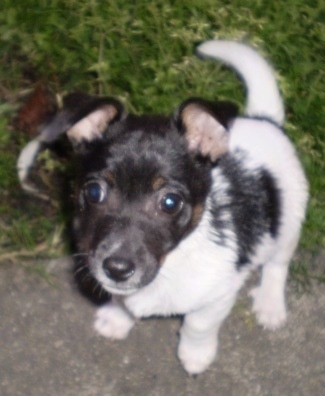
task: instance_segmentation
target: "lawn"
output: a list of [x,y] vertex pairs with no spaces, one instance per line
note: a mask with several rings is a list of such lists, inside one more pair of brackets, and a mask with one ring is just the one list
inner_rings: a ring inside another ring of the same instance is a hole
[[[62,209],[59,202],[45,203],[22,192],[17,181],[15,165],[19,151],[33,135],[33,131],[18,130],[14,120],[26,94],[41,82],[58,97],[75,89],[118,97],[131,112],[169,113],[188,96],[202,96],[209,99],[230,99],[242,107],[244,100],[243,87],[233,72],[212,61],[203,61],[194,57],[195,46],[202,41],[213,38],[224,38],[247,41],[257,47],[272,63],[276,69],[287,112],[286,130],[295,143],[308,175],[311,191],[310,205],[300,247],[304,251],[315,252],[325,244],[324,181],[324,97],[325,93],[324,72],[324,26],[325,10],[320,1],[282,0],[271,2],[264,0],[245,1],[189,0],[178,2],[163,0],[116,1],[102,0],[2,0],[0,16],[0,204],[0,262],[18,262],[27,258],[38,258],[64,254],[67,250],[64,226],[67,211]],[[48,175],[63,167],[45,151],[38,160],[44,180],[51,180]],[[57,186],[49,185],[49,190],[56,190]]]

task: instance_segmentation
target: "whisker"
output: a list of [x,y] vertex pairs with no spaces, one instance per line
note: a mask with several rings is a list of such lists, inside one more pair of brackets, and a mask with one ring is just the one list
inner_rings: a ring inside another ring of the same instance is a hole
[[89,256],[89,253],[76,253],[71,255],[73,256],[71,257],[77,257],[82,256],[80,257]]
[[102,289],[97,282],[95,282],[92,292],[95,294],[97,290],[98,288],[99,290],[99,296],[101,295]]
[[74,275],[76,275],[83,271],[83,270],[88,268],[86,267],[88,266],[85,265],[81,266],[74,271]]

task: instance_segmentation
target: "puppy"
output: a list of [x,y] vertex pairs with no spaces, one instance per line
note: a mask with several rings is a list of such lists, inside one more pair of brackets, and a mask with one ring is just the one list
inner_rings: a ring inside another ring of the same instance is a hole
[[286,316],[284,289],[290,260],[297,245],[307,203],[307,182],[293,146],[281,128],[284,118],[283,105],[271,66],[254,50],[244,44],[228,41],[208,41],[198,48],[199,55],[222,60],[234,68],[242,77],[248,88],[245,116],[237,117],[237,108],[230,103],[214,102],[194,98],[182,103],[171,117],[127,114],[121,103],[113,98],[101,98],[80,94],[68,95],[63,109],[42,132],[44,142],[65,131],[80,157],[80,163],[74,224],[78,250],[81,258],[102,287],[113,295],[112,301],[97,310],[95,325],[96,331],[107,338],[122,339],[126,337],[137,319],[154,315],[184,315],[177,355],[188,374],[197,374],[206,370],[216,357],[219,329],[234,304],[237,293],[252,270],[262,265],[261,283],[252,291],[253,307],[258,323],[268,329],[276,329],[284,323]]

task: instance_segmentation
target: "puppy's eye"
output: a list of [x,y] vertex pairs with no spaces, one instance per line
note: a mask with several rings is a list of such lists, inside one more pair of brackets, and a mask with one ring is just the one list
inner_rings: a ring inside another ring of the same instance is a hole
[[84,189],[84,193],[86,198],[89,203],[96,204],[103,203],[107,196],[107,190],[106,186],[103,182],[95,181],[91,181],[86,184]]
[[181,210],[183,206],[183,202],[182,197],[177,194],[173,193],[169,193],[164,196],[160,202],[160,209],[164,212],[168,214],[173,215],[177,213]]

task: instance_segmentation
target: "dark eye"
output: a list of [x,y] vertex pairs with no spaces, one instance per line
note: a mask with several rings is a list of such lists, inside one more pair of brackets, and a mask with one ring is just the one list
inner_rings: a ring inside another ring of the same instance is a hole
[[89,203],[95,204],[102,203],[106,198],[107,194],[106,185],[102,182],[96,181],[92,181],[87,183],[84,189],[84,193],[86,198]]
[[172,215],[178,213],[181,209],[183,205],[183,202],[182,197],[174,193],[169,193],[164,196],[160,202],[160,207],[162,211],[168,214]]

